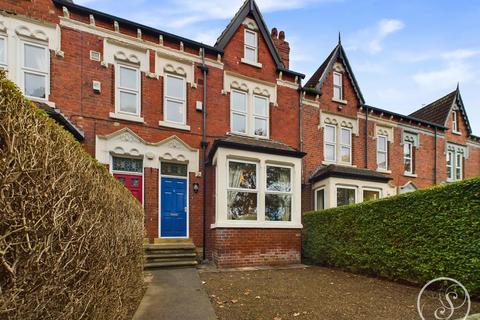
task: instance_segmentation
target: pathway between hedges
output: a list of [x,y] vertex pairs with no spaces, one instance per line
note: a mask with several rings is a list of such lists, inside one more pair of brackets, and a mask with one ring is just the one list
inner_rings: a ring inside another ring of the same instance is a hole
[[213,320],[217,319],[209,299],[201,283],[196,268],[180,268],[176,269],[164,269],[151,271],[152,277],[151,281],[133,319],[134,320]]

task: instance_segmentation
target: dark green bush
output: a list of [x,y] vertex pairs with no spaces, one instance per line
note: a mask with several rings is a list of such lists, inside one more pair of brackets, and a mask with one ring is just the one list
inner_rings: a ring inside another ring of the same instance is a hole
[[480,178],[475,178],[466,181],[440,186],[370,202],[325,210],[320,212],[307,213],[304,218],[303,254],[307,261],[317,264],[340,267],[351,271],[419,284],[441,276],[448,276],[456,279],[465,285],[472,295],[480,295]]

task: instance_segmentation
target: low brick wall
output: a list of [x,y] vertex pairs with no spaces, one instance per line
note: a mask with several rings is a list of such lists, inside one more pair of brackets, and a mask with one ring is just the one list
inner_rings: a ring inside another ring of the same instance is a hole
[[211,257],[215,264],[220,268],[269,265],[277,265],[296,264],[301,262],[301,230],[295,229],[245,229],[219,228],[212,231],[212,240]]

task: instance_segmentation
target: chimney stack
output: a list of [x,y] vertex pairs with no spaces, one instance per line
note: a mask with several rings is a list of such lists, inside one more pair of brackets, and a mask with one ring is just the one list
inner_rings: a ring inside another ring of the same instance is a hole
[[290,68],[289,67],[289,56],[290,50],[289,43],[285,41],[285,32],[283,31],[278,32],[277,28],[272,28],[271,33],[271,37],[280,55],[280,57],[286,69]]

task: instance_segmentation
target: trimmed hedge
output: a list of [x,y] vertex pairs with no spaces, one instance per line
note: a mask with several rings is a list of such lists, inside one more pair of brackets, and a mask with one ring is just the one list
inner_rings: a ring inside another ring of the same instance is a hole
[[127,189],[115,180],[104,166],[91,157],[71,135],[23,97],[12,82],[6,80],[4,72],[0,72],[0,319],[130,319],[143,294],[143,209]]
[[317,264],[340,267],[351,271],[419,284],[423,284],[430,280],[442,276],[452,277],[464,284],[472,295],[480,296],[480,178],[472,179],[369,202],[308,213],[304,217],[303,254],[307,261]]

